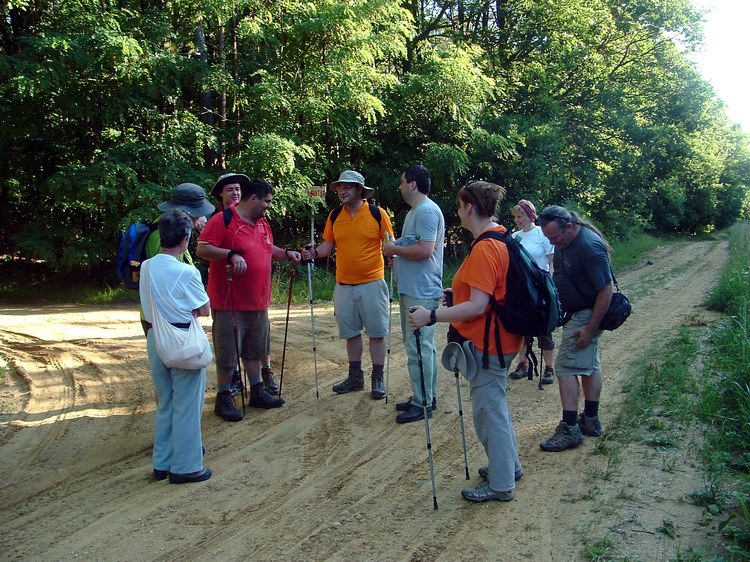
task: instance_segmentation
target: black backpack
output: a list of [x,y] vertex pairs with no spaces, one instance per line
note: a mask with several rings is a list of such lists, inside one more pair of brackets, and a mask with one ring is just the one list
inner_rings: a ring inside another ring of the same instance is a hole
[[143,221],[135,223],[131,223],[128,228],[120,233],[116,258],[117,274],[122,280],[126,288],[137,290],[139,286],[141,264],[146,258],[146,243],[148,238],[158,227],[158,222]]
[[[488,369],[488,345],[490,328],[493,316],[497,317],[507,331],[529,338],[535,336],[551,334],[554,329],[559,326],[562,318],[560,300],[552,277],[548,272],[541,269],[519,241],[509,234],[491,230],[483,233],[473,241],[471,248],[485,239],[499,240],[505,244],[509,254],[509,266],[506,278],[506,295],[504,303],[500,305],[491,295],[490,300],[490,310],[485,321],[483,367]],[[529,358],[529,369],[528,376],[530,381],[537,370],[538,363],[531,345],[531,340],[527,340],[525,356]],[[495,322],[494,336],[501,367],[506,368],[500,340],[499,324]]]

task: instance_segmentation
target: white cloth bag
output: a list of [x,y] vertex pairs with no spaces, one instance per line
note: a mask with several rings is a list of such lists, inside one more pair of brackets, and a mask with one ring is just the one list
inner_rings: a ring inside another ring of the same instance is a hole
[[189,370],[196,370],[206,368],[214,358],[206,334],[195,316],[191,316],[190,327],[186,330],[173,326],[160,314],[155,304],[153,286],[150,276],[150,259],[142,264],[140,283],[145,283],[149,295],[155,348],[158,356],[167,367]]

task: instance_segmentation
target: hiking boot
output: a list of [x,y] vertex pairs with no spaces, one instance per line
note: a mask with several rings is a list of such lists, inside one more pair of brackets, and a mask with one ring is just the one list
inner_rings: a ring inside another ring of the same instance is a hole
[[379,400],[385,398],[386,393],[382,374],[376,375],[373,374],[371,377],[371,397],[376,400]]
[[578,418],[578,426],[581,432],[587,436],[598,437],[602,435],[602,429],[598,415],[593,417],[586,416],[584,412],[581,412]]
[[236,407],[232,395],[230,391],[223,391],[217,394],[215,404],[214,413],[226,421],[233,422],[241,421],[244,416]]
[[542,385],[554,384],[554,369],[549,367],[545,367],[541,380]]
[[575,447],[584,443],[584,438],[578,426],[571,426],[561,421],[557,427],[553,436],[546,440],[540,444],[541,449],[550,452],[557,452],[565,450],[569,448]]
[[362,370],[354,371],[355,372],[350,371],[348,377],[340,383],[337,384],[332,387],[333,393],[342,394],[354,391],[360,391],[364,390],[364,374]]
[[528,370],[528,365],[523,365],[519,364],[514,371],[509,374],[509,378],[515,380],[526,378]]
[[[488,466],[483,466],[478,469],[479,476],[487,481],[488,478]],[[523,469],[520,469],[514,473],[514,480],[517,481],[521,479],[524,475]]]
[[[424,419],[424,412],[422,407],[411,405],[409,409],[400,413],[396,417],[397,423],[408,423],[418,421]],[[432,409],[428,408],[427,412],[429,420],[432,416]]]
[[239,370],[235,370],[232,377],[230,384],[230,392],[233,397],[241,392],[242,392],[242,383],[241,376]]
[[491,488],[488,482],[485,482],[475,487],[462,490],[462,496],[467,500],[474,503],[478,503],[493,500],[504,502],[511,501],[514,494],[513,490],[505,491],[496,491]]
[[250,390],[249,407],[268,409],[281,407],[286,401],[282,398],[274,397],[271,393],[265,386],[263,382],[260,382],[250,386]]
[[274,395],[278,394],[279,390],[279,386],[275,379],[273,375],[273,371],[271,365],[266,367],[262,367],[261,371],[263,383],[270,393]]
[[[412,396],[407,401],[401,402],[396,403],[395,410],[402,412],[409,410],[412,405]],[[436,409],[437,402],[436,398],[433,398],[432,403],[428,410],[432,411]]]

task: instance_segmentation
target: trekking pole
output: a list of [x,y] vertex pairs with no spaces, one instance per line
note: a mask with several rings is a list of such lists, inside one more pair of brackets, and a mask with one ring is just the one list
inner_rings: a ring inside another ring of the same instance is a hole
[[[422,406],[425,426],[429,467],[430,469],[432,489],[434,510],[438,510],[438,505],[437,501],[434,471],[433,459],[429,426],[428,413],[426,397],[426,391],[424,379],[423,364],[421,349],[421,331],[418,329],[413,332],[416,340],[416,344],[420,374],[421,389],[423,394],[422,399]],[[409,312],[413,312],[417,308],[412,308]]]
[[279,399],[282,396],[283,378],[285,362],[285,358],[290,312],[290,307],[292,298],[292,294],[296,269],[293,265],[290,270],[290,276],[288,292],[288,297],[283,346],[282,354],[281,369],[279,387]]
[[316,398],[319,398],[319,390],[317,364],[316,335],[314,314],[313,295],[313,284],[312,284],[314,268],[314,257],[315,251],[313,243],[314,237],[313,225],[311,221],[311,244],[310,246],[313,256],[307,264],[308,283],[309,293],[309,302],[311,322],[312,340],[316,393]]
[[[394,299],[393,296],[393,271],[396,257],[394,255],[390,270],[389,293],[388,329],[387,346],[385,393],[385,404],[388,404],[389,388],[389,379],[391,356],[392,317],[392,308]],[[385,234],[385,240],[387,244],[390,240],[390,236],[387,231]]]
[[454,368],[454,372],[456,387],[458,409],[460,421],[460,426],[463,449],[465,469],[465,474],[466,480],[470,480],[468,461],[467,448],[465,434],[464,417],[463,413],[459,377],[459,372],[458,368]]
[[232,265],[227,263],[226,268],[228,287],[229,302],[232,321],[234,338],[237,361],[237,367],[240,377],[240,390],[243,414],[246,414],[245,396],[246,388],[245,380],[243,378],[243,372],[241,359],[236,316],[233,304],[232,289],[233,276],[232,275]]

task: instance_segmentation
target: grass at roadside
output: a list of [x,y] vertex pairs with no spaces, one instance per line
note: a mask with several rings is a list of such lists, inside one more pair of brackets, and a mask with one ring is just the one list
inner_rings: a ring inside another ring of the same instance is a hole
[[746,222],[734,226],[730,232],[730,259],[717,285],[707,300],[711,308],[725,312],[727,317],[716,330],[710,343],[712,350],[706,387],[700,406],[700,415],[712,428],[703,452],[710,480],[714,485],[709,491],[708,501],[712,500],[728,511],[729,517],[722,531],[733,543],[730,549],[733,560],[750,560],[750,224]]
[[672,242],[676,238],[658,238],[645,233],[641,233],[624,242],[616,241],[611,241],[613,268],[616,272],[625,269],[643,261],[645,256],[659,246]]
[[[730,248],[729,262],[708,302],[710,307],[727,313],[727,318],[714,329],[682,327],[678,334],[661,346],[646,350],[644,361],[638,361],[623,388],[627,396],[620,412],[597,443],[593,452],[607,456],[607,469],[596,475],[607,481],[611,470],[616,470],[629,444],[640,443],[649,447],[662,456],[662,471],[674,471],[674,455],[688,443],[701,446],[704,488],[693,492],[690,501],[706,508],[706,517],[714,518],[727,543],[725,560],[750,561],[750,368],[750,224],[744,223],[734,226],[729,234]],[[617,547],[605,538],[586,536],[583,540],[581,555],[585,560],[615,560]],[[719,560],[692,549],[686,552],[676,548],[672,561],[690,560],[695,562]],[[696,419],[703,423],[702,438],[692,437],[690,433]],[[666,519],[657,532],[669,536],[673,529]],[[616,497],[626,501],[632,492],[623,487]],[[701,364],[697,363],[699,357],[705,358]]]

